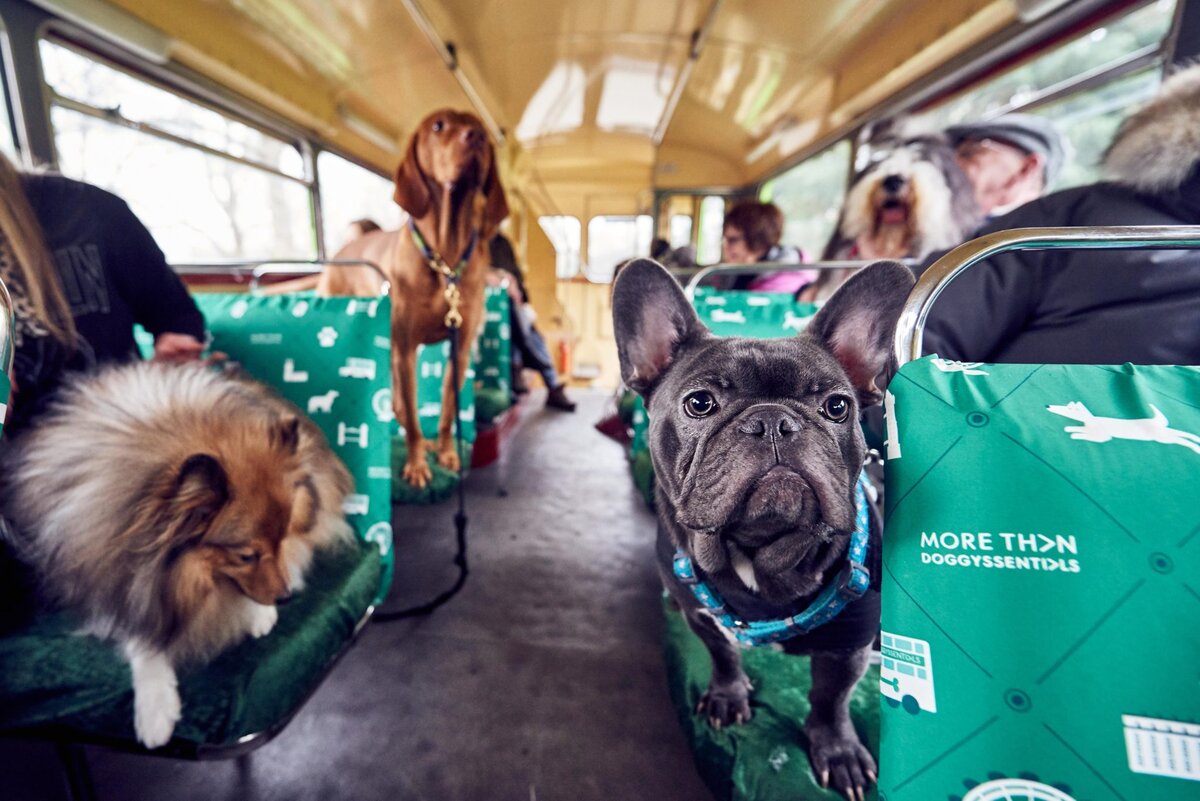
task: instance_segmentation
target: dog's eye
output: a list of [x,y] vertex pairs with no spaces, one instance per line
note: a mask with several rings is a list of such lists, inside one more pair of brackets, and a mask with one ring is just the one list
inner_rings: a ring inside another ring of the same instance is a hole
[[246,551],[238,551],[235,555],[239,562],[243,564],[254,564],[258,562],[260,557],[258,553],[252,550]]
[[821,408],[821,413],[828,419],[834,422],[839,423],[845,422],[850,413],[851,407],[851,403],[849,398],[843,395],[831,395],[824,403]]
[[444,129],[445,125],[443,120],[438,120],[433,123],[432,127],[432,131],[436,133],[440,132]]
[[704,391],[698,391],[692,393],[685,397],[684,402],[685,411],[690,417],[699,418],[707,416],[713,413],[718,407],[716,400],[711,393]]

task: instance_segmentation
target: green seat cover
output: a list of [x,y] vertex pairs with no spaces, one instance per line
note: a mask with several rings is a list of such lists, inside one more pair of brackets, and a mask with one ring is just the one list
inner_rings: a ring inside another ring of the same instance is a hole
[[346,504],[347,518],[361,537],[379,546],[384,566],[378,598],[385,597],[391,581],[392,560],[390,432],[394,422],[391,400],[389,307],[387,298],[319,298],[313,295],[258,296],[199,292],[193,296],[205,316],[212,339],[211,350],[227,353],[253,376],[269,384],[319,424],[331,447],[354,477],[355,489]]
[[744,291],[724,291],[701,287],[694,293],[693,304],[701,320],[714,333],[720,336],[738,336],[760,338],[773,338],[798,334],[818,310],[817,304],[797,302],[791,293]]
[[[348,642],[364,612],[372,603],[381,582],[382,566],[375,544],[357,541],[349,547],[317,556],[304,590],[280,610],[279,622],[266,638],[244,641],[201,668],[181,671],[179,688],[184,710],[171,746],[186,753],[189,746],[231,745],[244,736],[264,731],[286,720],[310,694]],[[128,665],[114,644],[75,633],[80,622],[64,613],[42,616],[0,638],[0,729],[8,730],[51,725],[68,736],[133,742],[133,696]]]
[[[281,724],[315,688],[336,657],[342,652],[369,607],[387,595],[392,573],[389,352],[387,301],[303,296],[256,296],[198,293],[196,299],[213,334],[212,350],[226,352],[252,375],[270,384],[318,423],[355,480],[355,492],[347,498],[346,513],[360,539],[344,548],[317,555],[305,589],[280,610],[279,622],[269,636],[233,647],[205,666],[180,672],[183,714],[170,747],[186,754],[207,746],[226,745]],[[74,634],[80,622],[61,612],[39,615],[0,636],[0,730],[50,726],[84,738],[132,742],[132,692],[128,666],[112,643]]]
[[485,318],[479,335],[476,340],[475,394],[476,418],[481,425],[492,421],[510,406],[512,393],[511,380],[511,327],[508,291],[502,287],[487,287],[485,293]]
[[[806,751],[802,725],[809,712],[808,693],[812,683],[809,658],[789,655],[770,647],[742,650],[744,668],[755,688],[752,698],[753,719],[747,724],[715,730],[694,710],[711,677],[711,660],[707,649],[668,600],[664,602],[666,616],[665,637],[666,664],[671,695],[700,774],[718,801],[789,801],[843,798],[831,790],[822,789],[814,778]],[[879,706],[875,690],[880,670],[872,666],[851,697],[850,710],[858,735],[873,754],[879,751]],[[873,790],[866,795],[869,800],[876,797]]]
[[888,389],[887,529],[884,537],[881,795],[889,800],[1156,801],[1200,797],[1200,514],[1197,499],[1200,436],[1200,367],[1166,367],[962,364],[928,357],[904,366]]

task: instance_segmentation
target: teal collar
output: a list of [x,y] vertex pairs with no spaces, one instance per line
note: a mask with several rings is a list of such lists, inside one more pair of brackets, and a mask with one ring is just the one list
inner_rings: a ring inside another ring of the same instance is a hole
[[813,603],[803,612],[783,619],[744,621],[727,610],[722,599],[697,573],[690,558],[683,549],[678,549],[673,559],[673,571],[678,580],[689,587],[700,605],[741,645],[755,646],[782,641],[807,633],[832,620],[848,605],[864,595],[870,585],[870,574],[865,565],[869,544],[869,509],[867,499],[867,480],[865,472],[860,474],[855,490],[857,512],[855,528],[848,552],[848,562],[831,584],[823,589]]

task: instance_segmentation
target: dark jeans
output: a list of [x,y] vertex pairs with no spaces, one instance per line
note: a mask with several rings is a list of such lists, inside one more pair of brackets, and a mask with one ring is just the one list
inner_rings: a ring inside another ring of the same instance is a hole
[[559,380],[545,341],[526,313],[523,307],[515,303],[510,296],[509,301],[511,328],[512,360],[515,371],[525,367],[537,371],[542,377],[548,389],[559,385]]

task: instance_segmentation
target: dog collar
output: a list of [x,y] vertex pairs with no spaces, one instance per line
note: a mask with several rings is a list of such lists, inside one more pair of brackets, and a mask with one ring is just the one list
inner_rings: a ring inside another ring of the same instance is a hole
[[870,584],[870,574],[865,565],[869,544],[869,509],[867,499],[868,480],[864,471],[859,477],[855,490],[856,506],[856,521],[848,552],[848,562],[833,583],[823,589],[813,603],[803,612],[781,619],[745,621],[730,612],[719,595],[697,574],[690,558],[683,549],[677,549],[673,561],[673,572],[678,580],[689,587],[700,605],[742,646],[755,646],[783,641],[809,632],[834,619],[846,606],[864,595]]
[[410,216],[408,220],[408,226],[415,245],[432,270],[445,276],[449,279],[458,280],[468,264],[473,254],[478,238],[478,230],[472,230],[467,247],[457,265],[451,268],[441,255],[434,252],[417,228],[414,218]]
[[410,216],[408,220],[408,227],[413,241],[430,269],[446,278],[446,286],[443,293],[448,305],[448,310],[444,319],[445,326],[449,329],[459,329],[464,321],[460,311],[462,300],[458,284],[473,254],[478,239],[478,230],[472,230],[468,245],[456,267],[452,268],[448,265],[440,254],[435,254],[418,230],[414,218]]

